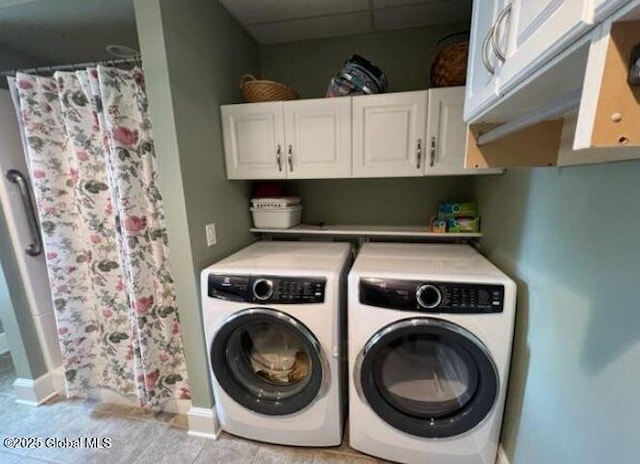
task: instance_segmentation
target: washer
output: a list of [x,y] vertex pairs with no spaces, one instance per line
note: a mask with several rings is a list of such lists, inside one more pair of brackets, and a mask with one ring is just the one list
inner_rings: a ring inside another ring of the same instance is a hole
[[275,242],[262,240],[204,270],[201,275],[204,324],[212,385],[215,397],[217,414],[223,430],[238,436],[270,443],[303,446],[336,446],[342,442],[346,391],[346,336],[346,278],[351,259],[351,245],[343,243]]
[[493,464],[496,459],[509,367],[515,311],[516,284],[468,245],[366,243],[362,248],[349,275],[348,329],[350,383],[349,387],[350,443],[353,448],[384,459],[406,463],[473,464]]

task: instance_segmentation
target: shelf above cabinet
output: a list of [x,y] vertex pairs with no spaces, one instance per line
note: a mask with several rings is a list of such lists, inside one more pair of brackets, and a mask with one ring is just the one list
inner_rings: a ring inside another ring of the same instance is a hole
[[287,229],[277,229],[255,228],[250,229],[251,232],[272,235],[282,235],[295,237],[306,236],[326,236],[366,238],[370,237],[385,238],[398,238],[427,239],[430,241],[442,241],[465,242],[482,238],[482,233],[434,233],[429,231],[426,226],[388,226],[366,225],[311,225],[303,224],[298,226]]

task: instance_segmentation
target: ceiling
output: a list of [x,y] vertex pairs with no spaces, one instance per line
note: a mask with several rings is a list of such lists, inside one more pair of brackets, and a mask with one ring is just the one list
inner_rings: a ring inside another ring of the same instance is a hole
[[[0,71],[42,65],[78,63],[109,58],[104,48],[110,44],[119,44],[138,49],[133,0],[0,0]],[[371,32],[470,21],[471,0],[220,0],[224,5],[261,44],[291,42],[316,38],[335,37]]]
[[231,14],[238,19],[259,43],[265,44],[298,41],[311,39],[342,36],[387,30],[411,28],[430,25],[469,22],[471,15],[471,0],[220,0]]
[[27,66],[40,65],[78,63],[109,58],[105,50],[106,45],[113,44],[125,45],[138,49],[137,34],[132,0],[0,0],[0,70],[4,70]]

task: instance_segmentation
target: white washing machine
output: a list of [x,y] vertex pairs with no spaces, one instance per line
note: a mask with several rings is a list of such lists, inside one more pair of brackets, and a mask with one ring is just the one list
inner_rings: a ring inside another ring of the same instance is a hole
[[280,242],[260,241],[203,270],[201,276],[204,324],[211,377],[217,412],[222,429],[234,435],[270,443],[303,446],[336,446],[342,442],[345,413],[346,375],[346,277],[351,260],[351,246],[345,243]]
[[388,460],[406,463],[471,464],[493,464],[496,460],[512,345],[516,295],[515,283],[468,245],[367,243],[362,248],[349,275],[348,329],[349,343],[349,401],[350,445],[357,450]]

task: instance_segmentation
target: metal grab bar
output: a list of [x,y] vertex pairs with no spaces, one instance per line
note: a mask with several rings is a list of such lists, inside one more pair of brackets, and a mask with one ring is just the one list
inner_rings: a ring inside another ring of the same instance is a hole
[[10,181],[18,185],[20,192],[32,239],[32,243],[26,247],[25,251],[30,256],[37,256],[42,253],[42,244],[39,231],[35,210],[32,202],[28,183],[23,174],[19,170],[11,169],[6,172],[6,178]]

